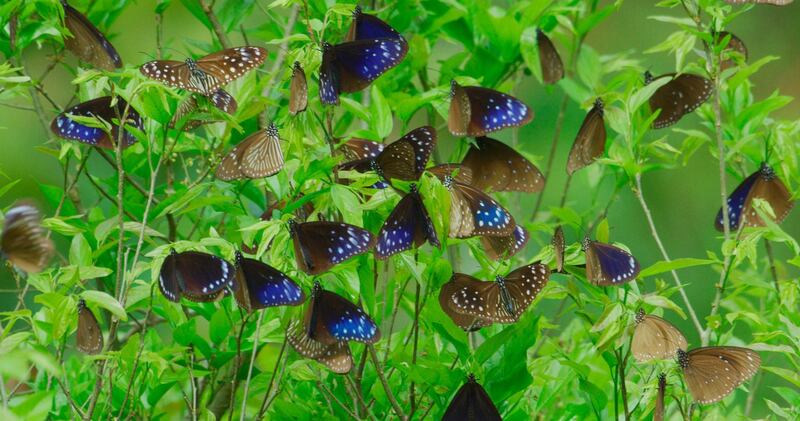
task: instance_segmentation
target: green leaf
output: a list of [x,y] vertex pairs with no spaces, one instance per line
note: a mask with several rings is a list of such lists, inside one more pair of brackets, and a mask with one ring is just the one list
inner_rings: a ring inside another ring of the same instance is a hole
[[383,95],[375,83],[370,90],[370,97],[371,105],[370,109],[371,113],[371,122],[374,130],[380,138],[385,138],[392,132],[393,122],[392,115],[388,103]]
[[209,337],[214,344],[218,345],[229,336],[232,326],[228,316],[222,308],[219,308],[214,314],[211,319],[209,327]]
[[81,293],[81,297],[88,302],[99,306],[107,310],[120,320],[127,321],[128,318],[125,310],[115,298],[105,292],[93,290],[86,290]]
[[715,260],[692,258],[680,258],[669,261],[659,261],[640,271],[640,277],[644,278],[662,273],[689,267],[708,265],[719,263]]

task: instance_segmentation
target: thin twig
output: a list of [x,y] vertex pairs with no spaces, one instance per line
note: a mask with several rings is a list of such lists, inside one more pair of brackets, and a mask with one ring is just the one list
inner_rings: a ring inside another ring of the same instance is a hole
[[542,189],[539,193],[531,217],[531,221],[535,220],[541,206],[548,180],[552,177],[552,167],[558,147],[558,141],[560,137],[567,105],[569,101],[569,97],[565,93],[562,100],[556,122],[550,150],[546,164],[544,174],[544,182]]
[[[240,417],[240,421],[244,421],[246,417],[246,405],[252,372],[258,348],[260,330],[265,311],[262,310],[257,321],[254,336],[249,367],[244,387],[243,394]],[[235,395],[235,389],[231,392]]]
[[764,241],[766,251],[771,275],[772,276],[775,287],[777,299],[779,304],[781,303],[781,293],[778,275],[777,273],[773,251],[770,241],[765,238]]
[[270,394],[275,383],[275,377],[282,360],[285,362],[288,358],[283,358],[286,347],[288,341],[284,340],[276,360],[275,366],[273,371],[266,391],[264,395],[261,406],[257,415],[256,420],[262,419],[271,402]]
[[319,389],[331,399],[338,405],[355,421],[360,418],[355,414],[330,391],[319,379],[316,382]]
[[399,405],[387,381],[373,345],[369,345],[368,349],[370,356],[382,385],[389,401],[396,415],[403,421],[409,420],[405,414],[404,414],[402,409]]
[[212,28],[221,45],[226,49],[231,47],[230,42],[218,19],[211,6],[207,2],[206,0],[199,0],[200,5],[212,26]]

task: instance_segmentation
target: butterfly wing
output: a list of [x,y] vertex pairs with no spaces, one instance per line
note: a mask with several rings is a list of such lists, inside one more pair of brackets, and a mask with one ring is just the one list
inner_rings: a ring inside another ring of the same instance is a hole
[[496,407],[482,386],[475,381],[474,377],[470,376],[469,381],[459,389],[446,410],[444,415],[441,421],[501,421],[502,419]]
[[249,71],[263,64],[267,56],[267,52],[264,48],[253,46],[245,46],[221,50],[203,57],[197,60],[197,67],[212,78],[208,87],[208,91],[216,91],[219,87],[232,81],[242,76]]
[[49,262],[54,252],[53,242],[47,236],[45,230],[41,225],[41,215],[35,206],[27,202],[21,202],[16,204],[6,213],[0,243],[0,250],[5,257],[18,268],[28,273],[40,272]]
[[496,314],[495,308],[499,305],[499,296],[498,287],[495,282],[487,282],[481,281],[469,275],[460,273],[454,273],[449,282],[454,285],[450,294],[451,308],[457,313],[463,315],[470,316],[479,321],[495,322]]
[[233,96],[229,94],[229,93],[222,89],[218,89],[208,98],[214,106],[220,110],[229,114],[234,114],[238,107],[238,104]]
[[456,136],[462,136],[467,135],[470,123],[471,109],[470,99],[466,92],[467,91],[454,80],[451,83],[451,90],[450,95],[451,99],[448,116],[448,128],[451,133]]
[[320,66],[319,83],[319,92],[321,103],[328,105],[339,105],[339,96],[341,91],[340,84],[340,76],[335,61],[335,52],[333,48],[330,44],[324,43],[322,58]]
[[512,148],[497,140],[486,137],[479,137],[475,139],[476,145],[471,146],[461,164],[470,169],[473,175],[472,185],[481,190],[504,191],[537,192],[542,190],[544,186],[544,177],[537,167]]
[[350,224],[331,222],[317,221],[297,224],[292,236],[294,244],[296,260],[299,268],[305,272],[312,275],[323,273],[339,263],[359,254],[365,253],[371,249],[373,244],[373,235],[368,231]]
[[724,58],[720,64],[720,70],[723,71],[737,66],[737,61],[730,56],[732,52],[739,53],[742,57],[744,62],[746,62],[748,58],[748,51],[746,46],[742,40],[733,33],[723,31],[718,33],[717,38],[719,42],[720,42],[730,35],[730,38],[726,47],[725,52],[727,58]]
[[707,347],[694,349],[685,354],[688,363],[682,366],[688,388],[695,401],[704,404],[708,404],[720,401],[735,389],[755,375],[761,364],[760,356],[755,352],[745,348],[724,346],[722,347]]
[[477,235],[498,236],[506,236],[512,234],[516,226],[512,215],[496,201],[481,191],[469,185],[453,182],[450,188],[451,196],[450,236],[454,238],[466,238]]
[[503,281],[507,294],[498,286],[497,290],[500,294],[498,305],[491,309],[495,312],[492,320],[499,323],[512,323],[516,322],[541,291],[548,282],[550,275],[550,271],[548,267],[540,263],[534,263],[516,269],[507,275]]
[[655,406],[654,410],[653,421],[663,421],[665,418],[665,400],[666,378],[666,374],[662,373],[659,376],[657,397]]
[[293,116],[294,115],[306,110],[308,102],[308,95],[307,80],[305,72],[299,62],[295,62],[293,68],[290,86],[289,111]]
[[285,274],[270,266],[258,260],[246,258],[241,258],[241,263],[237,268],[236,281],[233,288],[235,297],[240,306],[250,311],[276,306],[295,306],[301,304],[305,299],[305,295],[299,285]]
[[473,173],[471,169],[461,164],[441,164],[425,169],[434,175],[442,181],[444,181],[447,176],[458,182],[471,185],[473,182]]
[[437,138],[437,134],[435,128],[428,126],[423,126],[413,130],[402,137],[398,142],[406,142],[410,144],[414,151],[415,158],[416,178],[418,179],[424,170],[435,146]]
[[375,160],[381,176],[385,180],[397,179],[407,181],[416,181],[419,177],[416,168],[416,155],[414,147],[411,143],[401,139],[386,146]]
[[656,90],[649,100],[650,107],[653,112],[660,109],[660,113],[652,124],[654,128],[665,128],[678,122],[683,116],[692,112],[708,99],[713,91],[713,85],[711,81],[698,75],[688,74],[677,75],[667,74],[657,78],[672,77],[671,81]]
[[[481,87],[472,86],[470,87],[459,87],[467,97],[470,111],[466,128],[466,133],[450,129],[454,135],[483,136],[488,133],[511,127],[523,126],[532,120],[533,114],[530,108],[521,101],[514,97],[494,90]],[[452,99],[458,103],[464,99],[457,100],[460,96],[456,94]],[[453,115],[453,104],[451,100],[451,119]],[[458,106],[463,114],[463,106]]]
[[256,132],[243,141],[228,153],[222,160],[215,173],[216,177],[224,181],[246,178],[256,179],[272,176],[282,169],[284,162],[277,129],[274,125],[270,125],[266,130]]
[[[112,105],[112,97],[104,96],[76,105],[58,115],[51,123],[51,130],[56,136],[66,139],[73,140],[90,145],[108,149],[115,149],[114,145],[119,138],[119,128],[118,123],[124,115],[126,126],[134,127],[140,130],[144,130],[143,122],[140,115],[132,106],[128,106],[122,98],[116,98],[116,104]],[[111,125],[111,138],[108,133],[101,128],[88,126],[80,123],[71,118],[71,115],[86,117],[93,117],[105,121]],[[135,136],[126,129],[122,137],[122,144],[123,150],[136,142]]]
[[352,368],[353,364],[351,352],[349,346],[346,342],[340,341],[326,345],[311,339],[307,334],[303,324],[298,321],[293,321],[288,328],[287,340],[292,347],[300,354],[307,358],[313,359],[323,364],[337,374],[347,374]]
[[203,89],[199,89],[190,84],[191,71],[185,62],[170,60],[155,60],[143,64],[140,68],[140,72],[145,76],[149,78],[160,82],[168,86],[184,89],[203,94],[212,94],[219,86],[219,84],[213,89],[207,91]]
[[341,296],[329,291],[322,290],[317,298],[318,302],[316,310],[318,312],[317,316],[331,337],[338,341],[356,341],[368,344],[372,344],[378,341],[381,335],[377,325],[362,309]]
[[384,144],[364,139],[351,138],[344,145],[344,152],[347,157],[352,160],[369,159],[375,159],[383,151],[385,146]]
[[356,6],[353,12],[353,20],[346,36],[345,41],[365,40],[374,39],[379,39],[383,38],[400,40],[404,38],[393,28],[376,16],[368,14],[362,12],[360,7]]
[[634,358],[638,361],[643,362],[655,359],[670,359],[674,357],[678,349],[686,349],[688,345],[686,339],[676,327],[667,321],[659,317],[652,315],[644,315],[641,321],[637,321],[632,340],[631,348]]
[[591,241],[586,251],[586,256],[587,278],[593,283],[600,286],[611,286],[618,285],[635,279],[638,275],[640,270],[640,266],[637,260],[628,252],[620,248],[615,246],[594,241]]
[[378,234],[375,249],[377,258],[382,259],[411,248],[421,246],[426,240],[438,248],[440,244],[432,222],[425,208],[422,198],[415,188],[411,190],[396,206],[383,225]]
[[440,288],[439,300],[440,306],[445,314],[458,326],[462,329],[469,332],[476,331],[483,327],[491,325],[491,321],[477,317],[460,313],[455,307],[453,299],[454,295],[461,289],[456,280],[458,278],[454,277]]
[[82,14],[65,2],[61,2],[64,8],[64,24],[71,34],[71,36],[65,36],[64,41],[65,47],[78,57],[82,61],[104,70],[112,71],[123,66],[121,58],[114,47],[96,27]]
[[775,214],[775,223],[781,223],[793,207],[794,203],[791,199],[791,195],[787,188],[777,175],[772,168],[763,163],[757,178],[749,192],[748,196],[745,202],[745,207],[740,216],[743,220],[746,226],[765,226],[766,224],[753,208],[753,199],[761,199],[767,201]]
[[570,175],[580,169],[593,163],[595,159],[601,156],[604,152],[607,135],[604,120],[604,115],[602,102],[598,100],[593,107],[587,114],[574,141],[568,157],[567,167],[567,171]]
[[553,247],[556,266],[556,272],[562,273],[564,269],[565,255],[565,249],[566,245],[562,227],[561,226],[557,226],[554,233],[551,243]]
[[[172,118],[169,125],[170,128],[176,128],[177,124],[182,120],[193,113],[198,109],[198,105],[197,100],[193,94],[192,94],[179,103],[175,113]],[[181,128],[184,131],[192,130],[202,125],[210,123],[210,121],[200,120],[193,120],[186,120]]]
[[484,236],[480,238],[488,257],[494,260],[506,259],[513,256],[524,248],[530,238],[528,230],[517,224],[512,234],[507,236]]
[[[727,199],[726,203],[728,207],[728,213],[730,229],[734,230],[738,229],[741,218],[744,212],[746,212],[745,207],[748,198],[752,189],[759,177],[760,173],[756,172],[746,178],[734,191]],[[722,208],[720,208],[715,219],[715,228],[719,231],[724,231],[724,218]]]
[[406,55],[408,50],[408,44],[402,39],[372,39],[347,42],[333,46],[333,56],[330,62],[334,69],[334,73],[338,74],[338,84],[339,92],[358,92],[370,85],[373,81],[386,72],[400,63]]
[[537,40],[537,44],[543,80],[547,84],[553,84],[564,78],[564,67],[561,58],[550,39],[540,30],[536,29]]
[[101,330],[97,319],[90,309],[86,305],[85,300],[79,300],[78,306],[77,349],[87,354],[96,354],[102,351],[104,342]]
[[222,297],[225,292],[225,288],[231,286],[235,272],[234,267],[226,261],[216,256],[202,252],[190,251],[179,253],[172,251],[161,266],[159,285],[164,296],[172,301],[178,302],[182,296],[190,300],[199,302],[214,301]]

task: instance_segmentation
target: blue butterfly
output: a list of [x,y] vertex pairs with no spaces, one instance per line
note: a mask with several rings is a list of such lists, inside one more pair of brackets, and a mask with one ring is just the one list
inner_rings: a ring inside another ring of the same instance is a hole
[[586,255],[586,274],[589,281],[600,286],[609,286],[620,285],[635,279],[638,275],[640,271],[640,266],[637,260],[628,252],[618,247],[608,244],[602,243],[585,238],[583,244],[583,249]]
[[360,6],[356,6],[352,14],[353,20],[345,40],[349,42],[357,40],[374,39],[379,39],[383,38],[400,40],[404,39],[396,30],[380,19],[373,15],[363,13]]
[[290,219],[289,227],[294,246],[296,262],[301,270],[312,275],[323,273],[332,267],[352,257],[369,251],[373,244],[373,237],[370,232],[359,227],[344,223],[320,221],[300,223]]
[[[763,162],[759,170],[747,177],[734,191],[727,200],[729,219],[729,226],[731,230],[737,230],[742,222],[747,226],[765,226],[761,218],[752,207],[753,199],[758,198],[768,202],[775,214],[775,222],[780,224],[795,204],[791,201],[791,194],[772,168]],[[723,231],[723,214],[721,208],[717,214],[715,221],[715,228],[719,231]]]
[[412,184],[410,192],[404,196],[384,223],[378,235],[375,249],[378,259],[384,259],[392,255],[411,248],[414,246],[418,247],[423,244],[426,240],[436,247],[440,245],[434,226],[430,218],[415,184]]
[[[112,107],[112,96],[105,96],[76,105],[56,116],[51,125],[51,130],[56,136],[66,139],[78,141],[89,145],[113,150],[116,142],[119,138],[119,127],[117,123],[125,116],[126,126],[133,127],[143,131],[144,125],[140,115],[132,106],[128,106],[125,100],[119,97],[116,98],[116,102]],[[86,117],[93,117],[105,121],[111,125],[111,138],[103,129],[96,127],[90,127],[73,120],[70,115]],[[122,137],[122,148],[126,148],[136,142],[135,136],[130,132],[126,130]]]
[[198,302],[214,301],[222,297],[233,281],[235,270],[231,264],[221,258],[207,253],[194,251],[177,252],[172,248],[169,255],[165,258],[160,269],[159,286],[162,293],[169,301],[179,302],[181,297]]
[[496,201],[485,193],[469,185],[455,181],[451,176],[445,175],[443,182],[444,186],[450,190],[451,195],[450,224],[450,230],[449,234],[451,238],[466,238],[474,236],[508,236],[513,234],[517,226],[512,215]]
[[494,90],[476,86],[462,87],[454,79],[451,83],[451,101],[448,119],[448,128],[453,135],[460,136],[484,136],[488,133],[500,130],[505,128],[525,125],[533,119],[533,112],[526,104],[514,97]]
[[275,306],[282,306],[286,305],[295,306],[301,304],[305,299],[305,295],[300,287],[285,274],[270,266],[258,260],[243,257],[241,253],[237,251],[236,256],[236,274],[233,285],[234,296],[239,305],[249,311]]

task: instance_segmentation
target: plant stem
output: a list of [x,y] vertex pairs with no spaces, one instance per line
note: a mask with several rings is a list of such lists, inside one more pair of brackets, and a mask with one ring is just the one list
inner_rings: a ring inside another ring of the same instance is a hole
[[769,267],[770,271],[775,287],[777,299],[779,304],[781,304],[781,293],[777,271],[776,269],[774,256],[772,246],[769,240],[765,238],[764,243],[768,259]]
[[199,0],[200,5],[208,19],[221,45],[226,49],[231,47],[230,41],[228,39],[219,21],[210,4],[208,4],[206,0]]
[[368,350],[373,363],[376,369],[377,374],[389,401],[395,413],[400,419],[402,421],[408,420],[407,416],[403,412],[392,392],[381,367],[381,365],[376,354],[374,346],[370,344],[368,346]]
[[[420,302],[420,292],[421,288],[419,282],[415,282],[416,287],[415,290],[415,305],[414,322],[412,327],[413,331],[412,360],[412,366],[416,366],[418,346],[419,326]],[[413,418],[413,416],[416,410],[415,387],[415,383],[412,379],[409,389],[409,402],[410,404],[409,419]]]
[[360,418],[355,414],[330,391],[324,384],[321,380],[317,380],[316,383],[319,389],[330,398],[334,402],[338,405],[354,420],[358,420]]
[[[258,347],[260,329],[263,318],[265,312],[262,310],[257,321],[253,342],[253,347],[251,353],[250,364],[249,366],[243,393],[242,403],[241,408],[240,421],[243,421],[246,417],[246,405],[250,383],[251,378]],[[231,392],[235,395],[235,389]]]
[[[266,98],[272,98],[273,93],[282,85],[274,82],[279,73],[280,73],[286,59],[289,37],[292,33],[298,16],[299,8],[296,4],[291,10],[289,16],[285,25],[283,34],[284,36],[283,41],[279,44],[275,59],[272,66],[269,71],[269,76],[267,81],[264,85],[262,92],[262,96]],[[266,108],[259,116],[259,124],[262,129],[267,127],[269,122],[269,117]],[[277,106],[273,108],[277,111]]]
[[272,375],[260,407],[256,420],[262,419],[271,402],[272,397],[270,394],[275,383],[275,377],[282,360],[283,359],[285,365],[286,358],[283,358],[287,343],[287,340],[284,340],[278,355]]
[[550,179],[552,167],[558,147],[558,141],[560,137],[567,105],[568,105],[569,99],[568,95],[564,94],[559,110],[554,130],[553,138],[551,142],[551,146],[544,172],[544,184],[541,191],[538,196],[531,217],[531,221],[535,220],[541,206],[548,180]]

